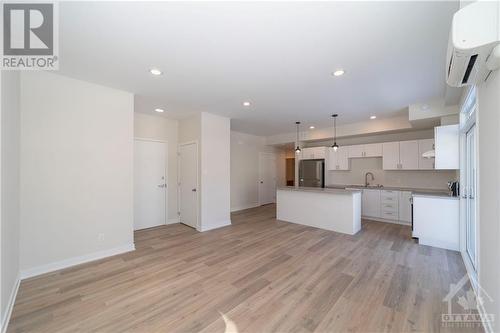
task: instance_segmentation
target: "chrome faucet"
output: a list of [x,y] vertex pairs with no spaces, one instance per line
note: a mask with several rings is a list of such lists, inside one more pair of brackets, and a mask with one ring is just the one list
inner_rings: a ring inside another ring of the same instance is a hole
[[373,173],[369,172],[368,171],[365,175],[365,187],[368,187],[369,185],[368,179],[368,175],[371,175],[371,179],[372,181],[374,180],[374,176]]

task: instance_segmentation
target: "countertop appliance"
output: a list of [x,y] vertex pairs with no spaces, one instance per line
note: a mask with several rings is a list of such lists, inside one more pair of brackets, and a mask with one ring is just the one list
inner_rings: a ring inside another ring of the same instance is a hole
[[301,160],[299,164],[299,186],[304,187],[319,187],[324,188],[325,186],[324,171],[325,167],[325,163],[324,159],[315,159],[311,160]]
[[459,195],[459,182],[457,181],[452,181],[448,182],[448,187],[451,193],[451,196],[456,197],[460,196]]

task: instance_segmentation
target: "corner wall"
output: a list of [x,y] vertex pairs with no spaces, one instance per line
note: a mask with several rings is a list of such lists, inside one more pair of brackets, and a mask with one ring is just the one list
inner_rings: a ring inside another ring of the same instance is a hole
[[277,185],[283,185],[287,182],[284,180],[285,174],[285,158],[284,153],[271,146],[267,146],[265,137],[261,137],[243,133],[231,131],[231,205],[231,211],[235,211],[259,206],[259,152],[276,153],[277,169],[276,173],[277,177]]
[[230,152],[230,119],[204,112],[201,115],[201,231],[213,229],[231,224],[230,215],[230,165],[231,161]]
[[1,259],[0,277],[1,285],[0,310],[1,327],[3,332],[10,316],[19,284],[19,266],[20,250],[19,246],[20,236],[20,113],[19,99],[20,95],[20,86],[19,71],[1,71],[1,95],[0,118],[1,148],[0,211]]
[[[500,213],[500,178],[499,173],[500,165],[500,71],[497,70],[491,74],[488,80],[477,87],[478,91],[478,110],[477,129],[479,153],[478,169],[479,229],[479,269],[478,276],[481,287],[493,300],[493,302],[485,301],[485,313],[496,315],[493,330],[498,332],[500,328]],[[483,295],[487,301],[488,298]]]
[[41,71],[29,71],[21,74],[21,274],[26,277],[98,258],[132,250],[133,244],[133,94]]

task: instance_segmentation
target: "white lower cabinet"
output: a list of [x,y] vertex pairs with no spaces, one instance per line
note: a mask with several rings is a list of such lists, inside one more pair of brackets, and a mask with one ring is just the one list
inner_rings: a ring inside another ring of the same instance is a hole
[[413,226],[413,237],[419,238],[419,244],[459,251],[459,199],[452,197],[431,197],[418,196],[413,196],[414,217]]
[[399,221],[407,223],[411,223],[411,204],[412,192],[408,191],[400,191],[399,194]]
[[388,190],[368,189],[364,189],[362,197],[362,216],[368,218],[380,219],[397,222],[398,223],[410,224],[411,220],[411,204],[410,200],[412,195],[411,191]]
[[380,190],[370,189],[364,189],[362,196],[362,215],[368,217],[380,218],[381,214],[380,205]]

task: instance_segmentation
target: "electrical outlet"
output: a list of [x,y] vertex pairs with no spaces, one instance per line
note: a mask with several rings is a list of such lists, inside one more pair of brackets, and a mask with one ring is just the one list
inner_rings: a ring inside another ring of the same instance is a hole
[[100,242],[104,241],[105,236],[104,233],[99,233],[98,236],[98,241],[102,241]]

